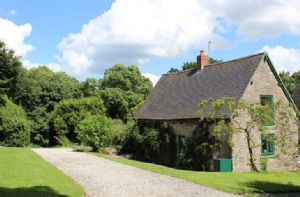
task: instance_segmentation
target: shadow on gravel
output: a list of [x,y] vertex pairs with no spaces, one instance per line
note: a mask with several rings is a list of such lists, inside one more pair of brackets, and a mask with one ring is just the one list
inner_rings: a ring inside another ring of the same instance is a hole
[[3,197],[68,197],[65,195],[61,195],[51,188],[47,186],[33,186],[35,187],[23,188],[8,188],[0,187],[0,196]]
[[252,188],[253,188],[254,192],[262,195],[263,196],[282,196],[280,197],[289,196],[300,196],[300,186],[291,184],[284,184],[271,182],[265,181],[254,181],[246,184],[247,187]]

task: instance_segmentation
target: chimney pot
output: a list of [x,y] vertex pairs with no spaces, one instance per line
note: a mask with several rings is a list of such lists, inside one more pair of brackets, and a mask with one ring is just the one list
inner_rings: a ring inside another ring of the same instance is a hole
[[210,59],[209,56],[205,55],[205,54],[204,50],[200,50],[200,55],[197,56],[197,68],[198,70],[202,70],[204,67],[210,63]]

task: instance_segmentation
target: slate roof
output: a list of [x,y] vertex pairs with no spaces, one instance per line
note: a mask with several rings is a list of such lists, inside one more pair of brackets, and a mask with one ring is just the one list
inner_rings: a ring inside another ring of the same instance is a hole
[[144,104],[140,110],[136,115],[136,119],[168,120],[181,119],[190,119],[199,118],[197,113],[199,104],[202,101],[210,99],[219,99],[223,97],[229,97],[237,99],[240,99],[260,62],[263,61],[264,53],[257,54],[229,61],[205,66],[203,70],[197,71],[196,68],[179,72],[166,74],[162,76],[147,98]]
[[294,92],[292,96],[293,99],[299,111],[300,111],[300,83],[299,83]]

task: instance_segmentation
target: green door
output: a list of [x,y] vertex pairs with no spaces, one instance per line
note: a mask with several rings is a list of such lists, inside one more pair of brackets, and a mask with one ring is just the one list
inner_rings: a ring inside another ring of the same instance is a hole
[[219,172],[232,172],[232,159],[224,158],[218,158],[214,160],[214,171]]

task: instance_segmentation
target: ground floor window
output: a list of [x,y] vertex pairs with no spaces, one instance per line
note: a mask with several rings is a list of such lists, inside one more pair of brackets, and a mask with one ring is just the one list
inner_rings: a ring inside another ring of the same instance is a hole
[[265,134],[261,136],[262,144],[262,155],[264,156],[275,155],[275,138],[274,134]]

